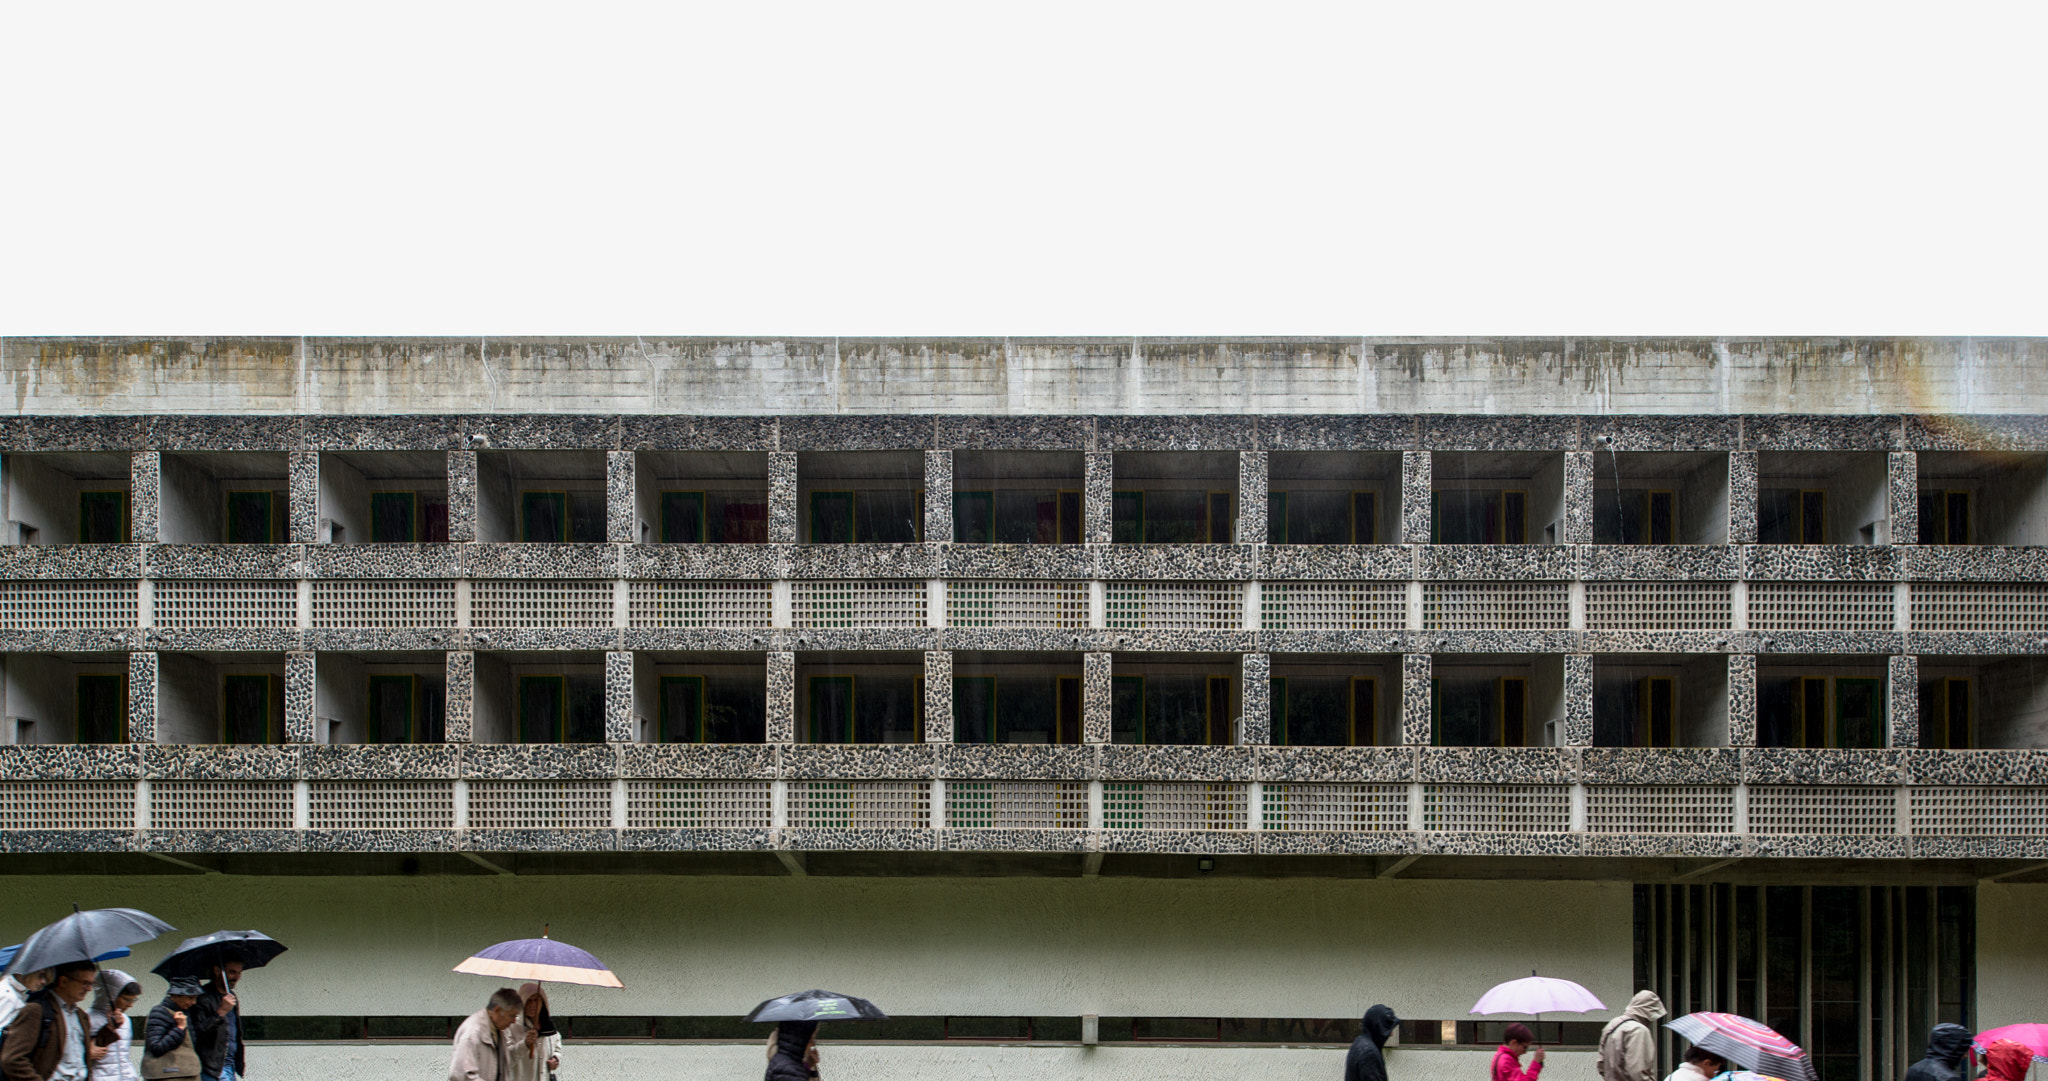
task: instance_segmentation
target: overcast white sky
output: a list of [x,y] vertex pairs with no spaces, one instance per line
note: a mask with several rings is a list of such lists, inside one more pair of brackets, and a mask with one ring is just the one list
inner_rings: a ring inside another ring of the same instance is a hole
[[0,333],[775,334],[1469,334],[2048,333],[2048,138],[2041,57],[2048,4],[1515,4],[897,3],[500,3],[7,4],[0,8]]

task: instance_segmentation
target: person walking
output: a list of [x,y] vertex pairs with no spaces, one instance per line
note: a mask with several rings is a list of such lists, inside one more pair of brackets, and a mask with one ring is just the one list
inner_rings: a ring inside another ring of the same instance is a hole
[[543,1081],[559,1067],[559,1053],[562,1041],[550,1013],[545,993],[538,983],[529,982],[520,986],[521,1014],[508,1033],[512,1081]]
[[90,1081],[140,1081],[133,1053],[134,1031],[129,1012],[141,995],[141,986],[125,972],[106,968],[95,979],[95,997],[88,1015],[94,1043],[107,1048],[107,1053],[89,1068]]
[[1728,1068],[1727,1062],[1718,1056],[1697,1046],[1692,1046],[1685,1051],[1682,1064],[1667,1076],[1666,1081],[1706,1081],[1719,1075]]
[[1526,1071],[1520,1065],[1520,1058],[1529,1051],[1535,1041],[1533,1032],[1523,1023],[1515,1022],[1507,1025],[1504,1031],[1504,1041],[1497,1051],[1492,1062],[1491,1081],[1537,1081],[1543,1069],[1546,1051],[1536,1047],[1531,1064]]
[[2032,1052],[2027,1046],[2015,1040],[2001,1039],[1990,1044],[1984,1051],[1986,1070],[1983,1081],[2025,1081],[2032,1060]]
[[246,1076],[246,1058],[238,999],[234,991],[244,970],[243,963],[237,959],[214,967],[212,979],[189,1015],[195,1048],[200,1056],[202,1081],[235,1081]]
[[1353,1041],[1346,1057],[1344,1081],[1389,1081],[1382,1049],[1402,1022],[1393,1009],[1383,1004],[1375,1004],[1363,1014],[1361,1035]]
[[519,1017],[522,1005],[518,992],[509,988],[500,988],[491,994],[485,1007],[464,1020],[455,1034],[449,1072],[449,1081],[510,1081],[511,1075],[511,1045],[506,1032]]
[[814,1021],[783,1021],[778,1024],[771,1039],[765,1081],[803,1081],[820,1077],[818,1066],[819,1057],[815,1042],[818,1023]]
[[1962,1061],[1971,1046],[1972,1034],[1969,1029],[1955,1023],[1943,1023],[1935,1026],[1930,1032],[1924,1056],[1908,1068],[1903,1081],[1969,1081]]
[[1655,1025],[1668,1013],[1656,991],[1644,990],[1636,993],[1622,1014],[1609,1022],[1601,1033],[1595,1065],[1599,1081],[1656,1081],[1656,1044]]
[[172,1058],[182,1049],[195,1065],[198,1059],[189,1017],[204,989],[197,979],[189,976],[172,978],[165,997],[150,1013],[146,1021],[144,1035],[145,1060],[163,1060]]
[[0,980],[0,1031],[5,1031],[30,996],[41,990],[48,984],[50,973],[48,969],[30,973],[10,974]]
[[106,1048],[91,1044],[89,1021],[78,1005],[91,990],[98,967],[88,960],[55,965],[49,985],[28,998],[0,1041],[0,1077],[8,1081],[86,1081],[91,1064],[106,1055]]

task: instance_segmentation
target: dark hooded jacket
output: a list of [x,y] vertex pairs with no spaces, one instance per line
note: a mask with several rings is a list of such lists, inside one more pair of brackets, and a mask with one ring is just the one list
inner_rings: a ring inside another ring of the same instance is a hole
[[1910,1066],[1905,1076],[1905,1081],[1968,1081],[1969,1073],[1963,1059],[1973,1038],[1970,1030],[1958,1024],[1942,1023],[1931,1029],[1924,1058]]
[[784,1021],[777,1026],[776,1048],[767,1065],[765,1081],[806,1081],[819,1075],[805,1065],[803,1061],[808,1046],[818,1026],[816,1022],[800,1022]]
[[1346,1057],[1344,1081],[1389,1081],[1382,1049],[1401,1022],[1393,1010],[1384,1004],[1371,1006],[1363,1017],[1362,1034],[1354,1040]]

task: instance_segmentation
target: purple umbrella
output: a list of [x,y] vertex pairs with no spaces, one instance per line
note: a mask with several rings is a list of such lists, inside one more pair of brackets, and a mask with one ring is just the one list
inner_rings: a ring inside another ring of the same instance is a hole
[[1514,980],[1498,985],[1487,992],[1469,1012],[1473,1014],[1526,1014],[1537,1016],[1545,1012],[1582,1012],[1607,1009],[1602,1002],[1579,984],[1568,980],[1540,977],[1532,973],[1531,977]]
[[545,928],[542,938],[507,941],[490,946],[455,966],[454,971],[517,980],[622,988],[623,984],[603,963],[586,951],[548,938]]

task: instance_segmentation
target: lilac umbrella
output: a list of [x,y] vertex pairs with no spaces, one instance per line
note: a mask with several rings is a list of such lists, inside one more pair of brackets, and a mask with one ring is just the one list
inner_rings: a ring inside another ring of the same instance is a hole
[[545,928],[542,938],[507,941],[490,946],[455,966],[454,971],[517,980],[622,988],[623,984],[603,963],[586,951],[548,938]]
[[1583,1012],[1608,1009],[1599,999],[1577,983],[1567,980],[1535,976],[1514,980],[1496,986],[1483,995],[1469,1012],[1473,1014],[1528,1014],[1534,1017],[1545,1012]]

